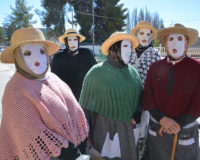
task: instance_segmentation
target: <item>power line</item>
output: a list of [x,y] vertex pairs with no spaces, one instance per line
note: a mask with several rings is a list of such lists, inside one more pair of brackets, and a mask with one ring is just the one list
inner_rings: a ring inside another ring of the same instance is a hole
[[[109,19],[120,20],[119,18],[108,17],[106,16],[102,16],[94,14],[95,17],[97,17]],[[93,16],[93,14],[83,12],[77,11],[74,12],[86,15]]]
[[173,20],[163,21],[166,22],[195,22],[200,21],[200,19],[191,19],[189,20]]

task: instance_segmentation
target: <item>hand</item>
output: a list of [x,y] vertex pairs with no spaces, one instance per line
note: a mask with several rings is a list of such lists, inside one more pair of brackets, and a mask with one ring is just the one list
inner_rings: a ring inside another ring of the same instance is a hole
[[[162,136],[163,136],[163,132],[166,133],[167,133],[167,130],[163,127],[162,126],[159,130],[159,135]],[[170,134],[169,132],[168,134]]]
[[159,134],[163,132],[164,131],[169,134],[176,134],[180,131],[180,127],[178,123],[174,120],[168,117],[164,116],[160,121],[161,129],[160,127]]
[[133,117],[131,121],[133,125],[136,125],[136,122],[134,118]]

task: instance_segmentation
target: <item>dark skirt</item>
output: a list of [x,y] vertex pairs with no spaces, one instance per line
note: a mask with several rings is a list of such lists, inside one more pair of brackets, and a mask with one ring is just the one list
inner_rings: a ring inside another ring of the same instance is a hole
[[[163,133],[163,134],[162,138],[158,133],[158,132],[161,126],[151,120],[150,119],[149,130],[149,131],[147,143],[147,150],[148,160],[169,160],[171,155],[174,135],[168,134]],[[175,151],[175,155],[174,159],[177,160],[199,160],[199,137],[198,124],[194,126],[189,128],[182,128],[178,135],[178,137]]]
[[107,133],[109,133],[110,139],[113,140],[114,136],[118,133],[121,158],[114,157],[116,158],[102,157],[106,160],[137,160],[137,155],[133,132],[134,126],[132,123],[115,120],[110,119],[98,114],[94,112],[92,112],[86,109],[87,110],[84,110],[90,126],[90,138],[92,142],[94,148],[101,153],[106,139]]

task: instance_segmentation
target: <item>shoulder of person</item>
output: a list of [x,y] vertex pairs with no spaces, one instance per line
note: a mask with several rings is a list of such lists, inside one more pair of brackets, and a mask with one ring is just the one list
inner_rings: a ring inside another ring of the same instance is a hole
[[87,73],[86,75],[90,75],[88,76],[95,75],[100,75],[103,67],[103,62],[93,65]]
[[91,49],[87,48],[81,48],[80,46],[79,51],[81,53],[86,54],[90,54],[94,55],[93,51]]
[[196,66],[196,68],[199,68],[200,66],[200,60],[195,59],[187,56],[188,57],[184,57],[188,59],[186,60]]
[[54,56],[61,55],[63,52],[64,54],[64,49],[59,49],[54,55]]

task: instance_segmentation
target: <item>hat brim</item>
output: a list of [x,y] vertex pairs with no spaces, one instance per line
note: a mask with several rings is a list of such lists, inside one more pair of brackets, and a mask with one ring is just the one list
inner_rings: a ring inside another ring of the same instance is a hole
[[59,44],[58,44],[55,42],[45,40],[37,41],[39,40],[35,40],[33,41],[27,41],[18,43],[14,45],[12,45],[4,50],[3,51],[1,54],[1,62],[4,63],[15,63],[14,59],[13,52],[16,48],[24,44],[28,44],[30,43],[34,44],[34,43],[38,44],[42,44],[46,46],[48,55],[50,56],[54,54],[58,51],[60,47]]
[[162,30],[158,31],[157,36],[157,38],[161,44],[162,43],[164,46],[165,44],[165,39],[168,35],[178,33],[178,34],[182,34],[186,36],[188,39],[188,46],[190,46],[194,44],[197,40],[198,38],[198,34],[199,34],[197,30],[190,28],[181,28],[169,27],[171,28],[160,29]]
[[140,25],[135,27],[129,32],[134,36],[136,36],[137,31],[142,28],[146,28],[152,30],[152,40],[156,39],[157,31],[157,29],[151,26],[145,25]]
[[132,48],[135,49],[139,44],[139,42],[137,38],[127,34],[121,34],[119,35],[113,36],[104,41],[104,42],[101,47],[101,52],[107,56],[109,54],[109,50],[110,46],[111,46],[115,43],[122,40],[130,40],[132,44]]
[[65,38],[68,37],[77,37],[75,36],[79,37],[79,42],[81,42],[85,40],[86,38],[82,35],[74,33],[70,33],[72,34],[66,34],[68,35],[65,34],[61,36],[58,38],[59,42],[62,42],[60,43],[65,44]]

